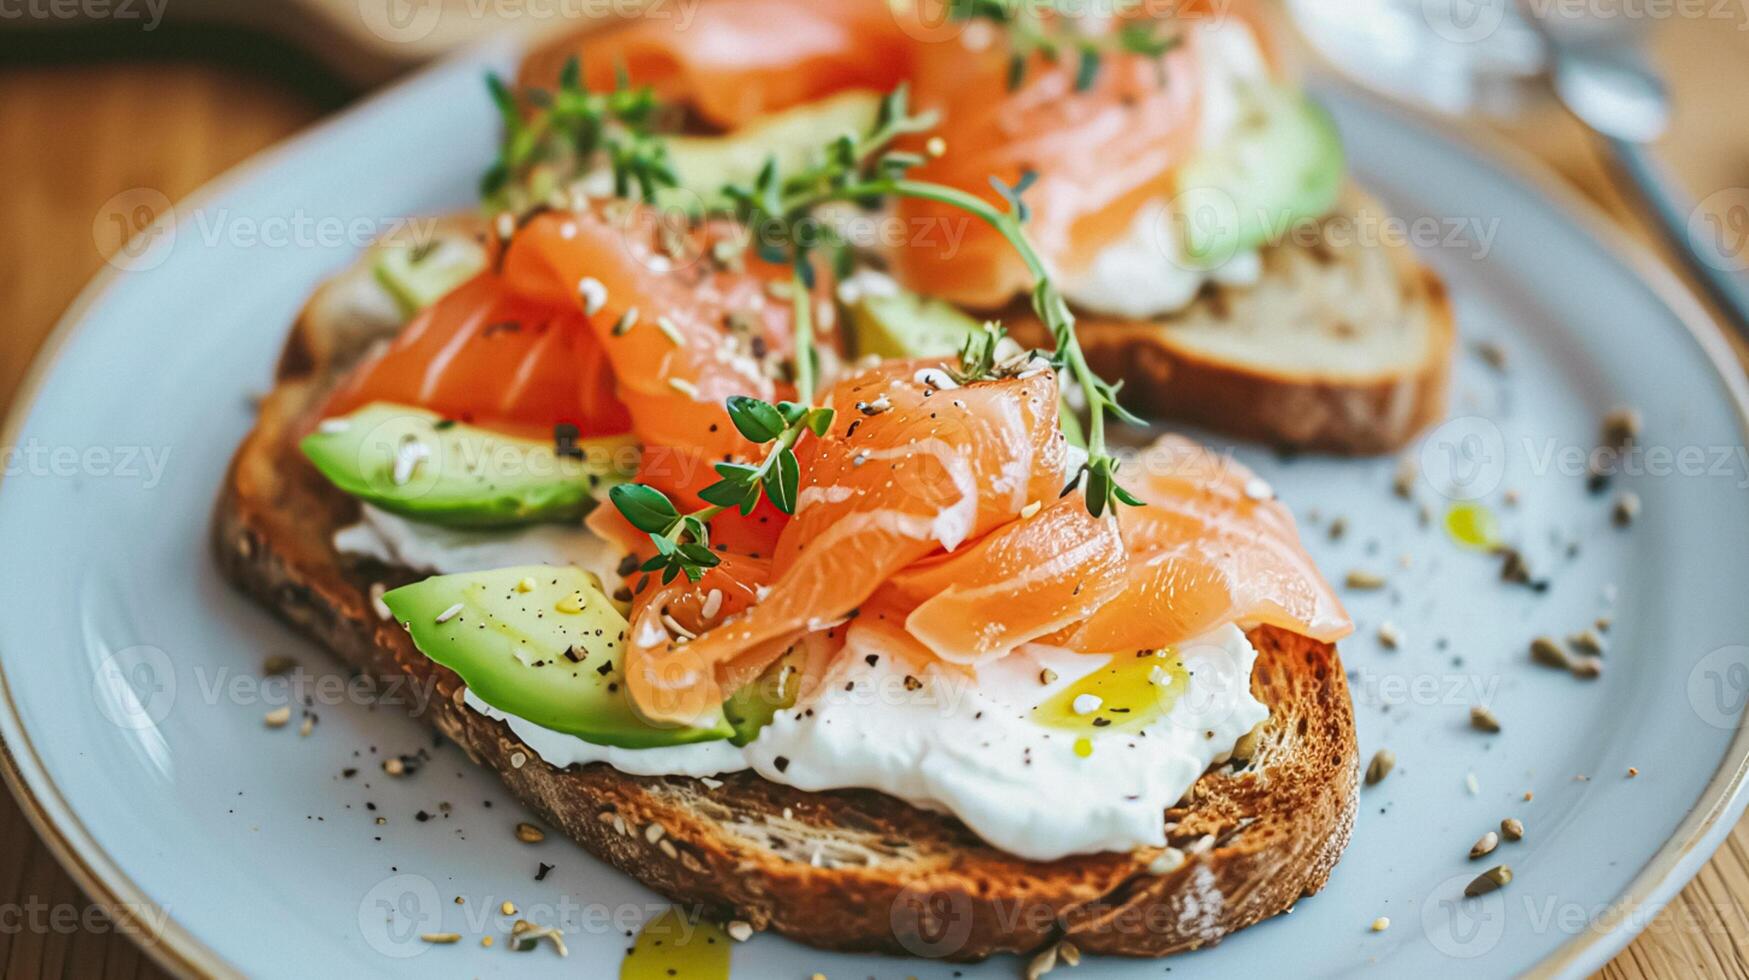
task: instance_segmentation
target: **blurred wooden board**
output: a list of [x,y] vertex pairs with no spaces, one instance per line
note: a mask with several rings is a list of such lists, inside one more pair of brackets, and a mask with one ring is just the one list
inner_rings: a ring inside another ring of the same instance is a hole
[[[294,93],[284,80],[187,61],[155,62],[109,61],[92,66],[0,64],[0,186],[6,187],[12,230],[0,243],[0,408],[8,404],[35,349],[80,288],[103,264],[92,229],[118,192],[149,187],[176,201],[218,173],[309,123],[321,113],[316,100]],[[0,974],[8,978],[154,978],[163,976],[129,939],[108,928],[57,925],[69,916],[83,921],[89,905],[33,834],[10,798],[0,793],[0,910],[41,911],[21,929],[0,929]],[[1657,53],[1672,83],[1681,111],[1665,157],[1697,197],[1749,182],[1749,32],[1705,20],[1672,20],[1662,26]],[[1611,978],[1749,975],[1749,824],[1741,825],[1695,881],[1602,975]],[[1643,230],[1625,210],[1600,159],[1576,128],[1552,110],[1505,129],[1637,232]],[[298,0],[353,11],[357,0]]]

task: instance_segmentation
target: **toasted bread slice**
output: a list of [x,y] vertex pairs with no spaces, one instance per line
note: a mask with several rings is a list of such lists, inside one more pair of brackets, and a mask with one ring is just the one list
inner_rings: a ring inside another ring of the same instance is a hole
[[[1397,449],[1444,414],[1455,336],[1450,304],[1442,281],[1401,242],[1391,240],[1387,214],[1377,202],[1350,186],[1331,217],[1261,251],[1262,273],[1251,285],[1209,284],[1185,311],[1145,322],[1082,315],[1077,329],[1090,364],[1107,379],[1124,379],[1123,402],[1138,413],[1187,422],[1282,448],[1354,454],[1382,453]],[[1043,341],[1042,332],[1026,310],[1013,317],[1022,341]]]
[[1028,953],[1067,938],[1086,951],[1151,957],[1197,947],[1280,912],[1322,887],[1348,840],[1357,803],[1358,772],[1352,706],[1335,647],[1269,627],[1250,634],[1259,654],[1252,688],[1272,712],[1243,763],[1221,764],[1204,775],[1182,804],[1161,816],[1184,861],[1155,848],[1031,863],[987,846],[956,820],[871,791],[805,793],[744,772],[713,781],[629,776],[601,764],[561,770],[545,763],[503,725],[464,706],[460,678],[419,654],[400,625],[378,616],[369,595],[373,584],[399,585],[417,576],[336,553],[333,532],[357,519],[357,504],[328,485],[295,449],[296,436],[358,340],[381,327],[332,323],[334,312],[355,307],[336,283],[318,294],[295,327],[257,424],[236,454],[216,508],[212,539],[220,566],[240,587],[363,673],[433,693],[416,711],[478,762],[496,770],[520,801],[596,855],[679,903],[821,947],[973,960],[1004,952]]

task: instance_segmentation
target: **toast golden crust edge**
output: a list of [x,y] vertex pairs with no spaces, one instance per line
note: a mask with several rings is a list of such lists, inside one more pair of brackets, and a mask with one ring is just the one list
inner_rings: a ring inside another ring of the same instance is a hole
[[233,583],[356,669],[424,693],[412,709],[475,761],[496,771],[517,799],[596,856],[678,903],[724,920],[739,919],[817,947],[963,960],[1033,951],[1067,939],[1086,952],[1152,957],[1199,947],[1291,907],[1301,897],[1321,890],[1348,841],[1357,805],[1358,766],[1351,700],[1335,647],[1265,626],[1250,635],[1259,655],[1252,687],[1272,711],[1247,767],[1218,766],[1200,779],[1185,802],[1165,815],[1171,843],[1187,855],[1181,868],[1153,874],[1158,848],[1030,863],[986,846],[955,820],[867,790],[808,794],[744,773],[723,777],[717,789],[695,779],[627,776],[601,764],[561,771],[545,764],[504,726],[463,706],[460,678],[419,654],[402,628],[377,616],[369,595],[372,583],[400,584],[393,570],[350,562],[333,550],[332,532],[356,519],[356,504],[328,486],[296,450],[294,434],[327,385],[325,327],[306,309],[281,358],[279,383],[262,404],[260,418],[233,460],[215,510],[212,542],[217,561]]
[[1147,415],[1184,421],[1243,439],[1283,448],[1356,455],[1394,452],[1444,416],[1449,394],[1451,352],[1456,338],[1452,312],[1443,282],[1433,271],[1415,263],[1404,270],[1406,289],[1414,291],[1426,305],[1433,339],[1429,357],[1413,370],[1357,380],[1291,377],[1208,356],[1172,340],[1170,332],[1146,323],[1091,322],[1081,333],[1089,363],[1108,378],[1123,378],[1126,405]]

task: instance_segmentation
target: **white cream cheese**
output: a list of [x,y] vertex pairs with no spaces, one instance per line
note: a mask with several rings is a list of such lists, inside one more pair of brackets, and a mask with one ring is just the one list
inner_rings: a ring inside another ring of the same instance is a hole
[[530,748],[554,766],[603,762],[630,774],[707,776],[751,767],[766,779],[811,791],[845,788],[876,789],[923,808],[952,813],[991,845],[1032,861],[1165,844],[1163,815],[1210,765],[1229,756],[1237,740],[1267,718],[1268,711],[1249,691],[1255,652],[1239,629],[1231,625],[1177,648],[1189,676],[1185,690],[1168,711],[1134,732],[1091,735],[1089,753],[1077,752],[1078,733],[1043,725],[1033,719],[1034,708],[1110,660],[1032,644],[977,670],[976,677],[933,666],[913,676],[875,639],[855,627],[827,675],[803,702],[778,714],[744,750],[719,742],[638,750],[597,746],[505,714],[467,695],[470,707],[506,722]]
[[[1170,203],[1164,196],[1142,205],[1124,236],[1103,249],[1082,268],[1058,270],[1057,277],[1063,295],[1078,306],[1094,312],[1143,320],[1176,312],[1189,304],[1207,281],[1239,286],[1254,284],[1261,272],[1261,259],[1255,250],[1239,252],[1213,268],[1202,266],[1183,254],[1178,233],[1180,217],[1169,213]],[[1239,18],[1218,18],[1194,26],[1202,73],[1201,102],[1196,146],[1215,146],[1230,135],[1240,116],[1244,91],[1269,81],[1269,68],[1255,33]]]
[[343,554],[366,557],[419,572],[451,574],[489,570],[524,564],[573,565],[595,573],[605,584],[619,581],[617,566],[624,554],[615,546],[580,525],[539,524],[520,527],[476,530],[447,527],[410,520],[364,503],[361,522],[336,531],[333,546]]

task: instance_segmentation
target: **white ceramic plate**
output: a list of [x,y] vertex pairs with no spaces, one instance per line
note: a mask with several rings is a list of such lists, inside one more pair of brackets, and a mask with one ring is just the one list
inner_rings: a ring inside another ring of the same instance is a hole
[[[1690,877],[1742,810],[1738,776],[1749,754],[1736,736],[1749,676],[1749,607],[1743,602],[1741,562],[1749,547],[1741,378],[1718,337],[1662,273],[1604,243],[1605,226],[1488,160],[1408,120],[1335,94],[1330,97],[1361,175],[1427,238],[1426,257],[1449,277],[1465,338],[1498,341],[1513,359],[1505,376],[1464,355],[1450,422],[1425,441],[1416,496],[1439,516],[1453,495],[1481,494],[1551,587],[1542,594],[1498,581],[1498,560],[1461,549],[1391,492],[1393,461],[1283,460],[1245,449],[1302,517],[1311,547],[1333,579],[1360,565],[1390,574],[1388,590],[1349,596],[1361,631],[1343,647],[1357,702],[1363,758],[1388,745],[1400,761],[1385,784],[1365,791],[1352,845],[1323,894],[1214,948],[1160,963],[1109,960],[1080,967],[1078,978],[1159,976],[1168,969],[1253,977],[1291,963],[1296,974],[1325,976],[1382,966],[1392,975],[1501,974],[1534,968],[1574,975],[1604,963]],[[560,839],[529,847],[511,837],[521,813],[488,775],[391,709],[367,710],[332,683],[310,688],[321,722],[309,738],[261,723],[287,691],[255,680],[265,654],[294,653],[318,673],[332,665],[221,581],[206,553],[209,505],[292,316],[315,283],[350,260],[362,236],[468,201],[496,129],[479,77],[515,54],[502,44],[439,67],[260,159],[183,206],[146,249],[97,281],[68,316],[4,441],[12,448],[0,503],[0,728],[12,756],[12,781],[51,841],[94,893],[165,924],[150,942],[160,958],[194,972],[516,976],[612,973],[632,930],[664,903]],[[735,976],[1010,977],[1013,960],[976,967],[823,954],[768,936],[734,950]],[[1602,413],[1620,403],[1643,410],[1647,452],[1617,484],[1641,496],[1645,513],[1630,531],[1610,527],[1608,497],[1589,497],[1570,455],[1592,446]],[[1529,664],[1524,651],[1532,634],[1574,632],[1606,612],[1614,617],[1605,678],[1590,684]],[[568,929],[573,959],[477,946],[503,900]],[[1527,823],[1529,839],[1498,851],[1517,880],[1483,901],[1457,901],[1464,883],[1486,865],[1465,860],[1472,841],[1510,814]],[[383,779],[379,759],[426,748],[434,758],[414,779]],[[1506,727],[1492,738],[1469,730],[1468,710],[1486,701]],[[431,949],[411,937],[440,929],[466,934],[463,945]],[[1406,634],[1400,651],[1383,650],[1374,634],[1389,619]],[[1340,514],[1348,532],[1333,542],[1326,528]]]

